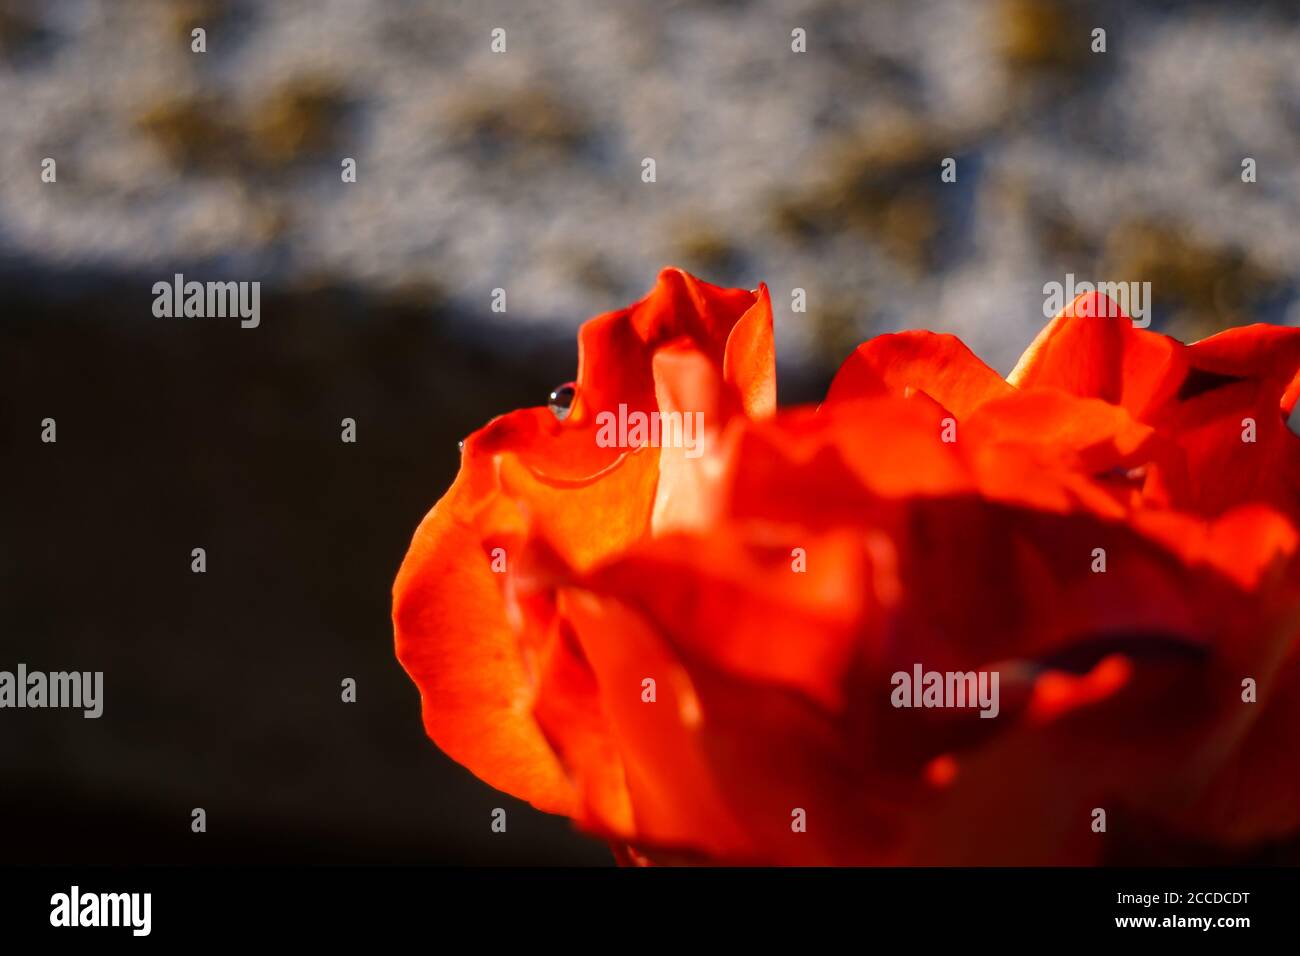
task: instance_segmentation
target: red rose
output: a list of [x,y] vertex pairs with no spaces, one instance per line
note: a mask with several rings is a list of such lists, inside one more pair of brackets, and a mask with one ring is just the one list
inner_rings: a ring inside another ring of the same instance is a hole
[[[1006,382],[952,337],[920,332],[878,337],[860,347],[839,372],[822,407],[773,414],[771,316],[765,292],[722,291],[669,271],[646,301],[583,326],[577,400],[569,420],[531,409],[498,419],[467,441],[459,479],[421,526],[394,588],[398,655],[422,691],[426,725],[434,741],[484,779],[648,859],[772,863],[1045,863],[1097,861],[1107,852],[1095,810],[1130,827],[1148,823],[1204,841],[1244,847],[1300,830],[1297,502],[1300,440],[1286,426],[1298,389],[1300,331],[1254,327],[1185,347],[1079,301],[1052,322]],[[682,447],[601,448],[596,420],[619,405],[645,412],[703,414],[708,442],[699,456]],[[949,675],[947,689],[993,696],[930,708],[919,687]],[[1255,442],[1242,442],[1242,418],[1255,419]]]
[[673,474],[681,456],[660,455],[657,448],[631,450],[597,445],[597,416],[625,407],[640,412],[667,410],[674,402],[710,404],[714,429],[732,415],[770,416],[776,408],[771,306],[766,292],[721,289],[669,268],[648,296],[634,306],[589,320],[579,332],[579,363],[574,404],[562,422],[544,407],[520,410],[496,419],[464,441],[461,470],[453,485],[420,525],[393,589],[397,654],[422,691],[425,728],[442,749],[488,782],[552,812],[574,809],[574,787],[536,720],[538,668],[547,648],[522,645],[503,598],[512,576],[493,573],[491,556],[498,547],[507,567],[529,535],[543,535],[575,566],[584,567],[618,553],[649,533],[658,506],[662,522],[671,517]]

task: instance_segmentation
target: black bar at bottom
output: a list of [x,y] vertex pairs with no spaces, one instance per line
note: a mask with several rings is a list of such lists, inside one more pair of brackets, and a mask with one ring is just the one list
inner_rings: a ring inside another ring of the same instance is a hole
[[[0,868],[0,927],[7,942],[34,935],[95,945],[116,936],[177,941],[283,940],[302,943],[406,937],[450,944],[468,934],[489,944],[512,938],[541,945],[662,938],[664,933],[770,940],[779,933],[885,938],[900,933],[926,939],[1053,939],[1102,936],[1176,940],[1195,935],[1228,943],[1247,934],[1292,931],[1300,870],[1294,868],[1062,869],[767,869],[456,869],[433,867],[12,866]],[[142,894],[148,894],[147,928]]]

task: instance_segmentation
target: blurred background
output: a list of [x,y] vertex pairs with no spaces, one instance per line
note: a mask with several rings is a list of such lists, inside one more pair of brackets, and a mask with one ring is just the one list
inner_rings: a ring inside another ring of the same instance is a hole
[[[482,785],[424,739],[415,691],[392,657],[388,591],[414,527],[455,475],[457,440],[500,411],[538,403],[576,371],[575,329],[583,319],[639,299],[667,263],[727,286],[770,285],[777,311],[781,402],[814,401],[854,345],[877,332],[917,326],[956,333],[1003,373],[1043,324],[1043,283],[1077,279],[1152,282],[1154,327],[1189,340],[1246,321],[1300,322],[1300,9],[1294,1],[1093,0],[586,0],[427,2],[408,0],[0,0],[0,429],[5,493],[0,498],[0,668],[104,670],[106,713],[0,711],[0,862],[395,861],[610,864],[606,848]],[[261,327],[243,331],[236,319],[154,319],[152,285],[179,272],[190,279],[262,282]],[[508,834],[489,832],[490,811],[508,807]],[[207,548],[208,573],[190,573],[191,548]],[[208,833],[190,833],[191,808],[207,809]],[[58,444],[39,442],[44,417],[58,420]],[[357,444],[340,443],[341,418],[357,420]],[[340,702],[344,677],[358,680],[357,703]],[[940,183],[943,158],[957,160],[957,182]],[[492,289],[507,290],[507,313],[491,312]],[[57,183],[41,182],[43,158],[57,160]],[[807,312],[791,313],[792,289],[806,289]],[[1256,160],[1258,182],[1242,183],[1243,158]],[[643,158],[656,159],[656,183],[641,182]],[[342,159],[356,160],[356,183],[341,182]],[[193,29],[206,30],[206,53],[191,52]],[[807,53],[791,52],[794,29],[806,30]],[[1094,28],[1105,29],[1106,53],[1092,53]],[[505,53],[490,50],[495,28],[505,29]]]

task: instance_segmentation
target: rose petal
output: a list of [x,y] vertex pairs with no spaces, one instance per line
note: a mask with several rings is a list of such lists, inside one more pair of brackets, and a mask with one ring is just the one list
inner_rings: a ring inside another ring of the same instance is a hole
[[996,372],[980,360],[955,336],[924,331],[907,331],[878,336],[859,346],[839,369],[828,391],[826,403],[832,404],[889,394],[906,397],[909,390],[922,391],[960,419],[964,419],[984,402],[1010,394],[1013,390]]
[[1185,375],[1186,363],[1182,345],[1174,339],[1134,327],[1131,320],[1105,294],[1081,294],[1047,325],[1023,355],[1006,381],[1019,388],[1050,387],[1124,406],[1139,417],[1147,407],[1171,394]]
[[418,528],[394,585],[393,617],[397,657],[420,690],[425,730],[442,750],[487,782],[549,812],[567,813],[573,805],[573,790],[532,715],[532,685],[501,602],[499,575],[492,572],[489,557],[482,551],[482,533],[456,512],[470,509],[466,484],[459,480]]

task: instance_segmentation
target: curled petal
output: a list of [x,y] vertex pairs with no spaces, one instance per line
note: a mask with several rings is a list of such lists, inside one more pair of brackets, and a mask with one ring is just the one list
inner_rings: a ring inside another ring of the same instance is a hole
[[826,401],[830,404],[890,394],[905,397],[912,391],[922,391],[961,420],[985,402],[1009,394],[1014,390],[997,373],[978,358],[955,336],[924,331],[908,331],[878,336],[859,346],[842,365],[831,384]]
[[425,730],[441,749],[492,785],[550,812],[567,813],[573,805],[572,787],[532,715],[532,683],[502,604],[499,583],[482,548],[482,533],[463,516],[471,507],[466,485],[460,480],[428,515],[417,530],[394,585],[393,617],[397,658],[420,689]]
[[1047,325],[1028,348],[1007,380],[1018,388],[1050,387],[1124,406],[1140,417],[1145,409],[1171,395],[1185,374],[1186,360],[1182,345],[1172,338],[1136,328],[1118,306],[1104,294],[1081,294]]

